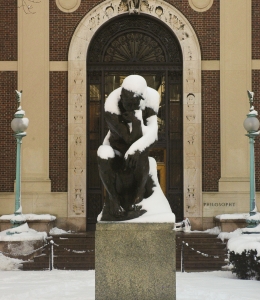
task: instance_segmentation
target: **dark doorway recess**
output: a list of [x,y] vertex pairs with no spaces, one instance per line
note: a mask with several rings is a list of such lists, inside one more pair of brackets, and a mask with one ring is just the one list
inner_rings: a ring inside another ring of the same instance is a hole
[[125,15],[111,20],[98,30],[91,42],[87,55],[87,148],[87,230],[95,230],[96,219],[103,206],[105,194],[98,172],[97,161],[97,149],[102,143],[107,131],[104,115],[104,103],[110,92],[121,85],[124,78],[131,74],[139,74],[145,78],[149,86],[157,90],[161,96],[160,108],[158,116],[159,133],[157,142],[151,151],[151,155],[156,159],[158,166],[158,176],[163,190],[178,221],[183,219],[183,145],[182,80],[182,53],[178,40],[171,30],[155,18],[141,15]]

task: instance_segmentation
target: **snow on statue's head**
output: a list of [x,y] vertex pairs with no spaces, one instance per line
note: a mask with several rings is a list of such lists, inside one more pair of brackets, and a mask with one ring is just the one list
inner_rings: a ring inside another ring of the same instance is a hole
[[146,81],[142,76],[138,75],[128,75],[124,80],[122,84],[122,89],[132,92],[134,97],[141,97],[140,106],[141,110],[143,108],[144,104],[144,100],[146,99],[147,89],[147,85]]

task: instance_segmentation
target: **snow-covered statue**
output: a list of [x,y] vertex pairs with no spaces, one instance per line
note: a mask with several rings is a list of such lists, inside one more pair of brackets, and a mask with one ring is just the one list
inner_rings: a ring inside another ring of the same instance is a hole
[[[141,76],[137,75],[130,75],[124,79],[122,86],[113,91],[108,97],[105,103],[105,117],[109,130],[102,144],[98,150],[98,161],[100,177],[107,191],[107,195],[100,219],[102,221],[117,221],[133,219],[138,217],[147,212],[139,204],[144,198],[148,198],[154,193],[153,189],[156,185],[157,175],[155,180],[150,173],[151,158],[148,157],[149,150],[157,138],[158,127],[157,122],[157,115],[159,107],[159,101],[160,97],[157,91],[147,86],[145,79]],[[154,160],[155,166],[156,173],[156,163]]]

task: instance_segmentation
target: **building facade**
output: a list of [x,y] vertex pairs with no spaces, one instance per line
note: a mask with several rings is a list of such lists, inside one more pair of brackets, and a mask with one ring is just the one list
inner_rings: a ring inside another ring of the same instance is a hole
[[[16,147],[10,124],[16,110],[15,89],[23,90],[22,106],[30,122],[22,147],[22,201],[23,213],[50,214],[57,216],[57,227],[79,231],[94,230],[97,216],[102,208],[105,194],[98,176],[96,160],[96,151],[107,131],[103,115],[103,104],[108,94],[129,74],[139,74],[145,77],[149,86],[157,89],[161,96],[160,110],[158,116],[159,138],[151,153],[157,160],[160,183],[178,220],[188,217],[191,221],[193,229],[206,229],[214,226],[214,217],[219,214],[249,212],[249,145],[243,126],[249,107],[246,90],[255,91],[255,110],[259,109],[260,52],[259,47],[260,2],[256,0],[170,0],[166,1],[148,0],[117,0],[111,1],[59,0],[41,1],[1,0],[0,34],[1,132],[0,215],[13,213],[14,207],[15,152]],[[260,192],[260,141],[256,140],[255,146],[256,160],[256,189]]]

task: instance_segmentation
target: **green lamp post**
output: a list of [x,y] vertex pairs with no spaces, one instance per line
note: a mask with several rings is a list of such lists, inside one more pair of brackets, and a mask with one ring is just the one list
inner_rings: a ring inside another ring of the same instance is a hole
[[[250,216],[252,216],[256,214],[255,193],[255,162],[254,157],[255,159],[254,148],[255,139],[259,134],[260,132],[258,131],[259,127],[259,120],[257,119],[258,113],[254,108],[253,103],[254,92],[247,91],[248,97],[249,97],[250,109],[249,114],[248,112],[247,117],[244,122],[244,127],[247,132],[246,136],[250,137],[249,138],[250,152],[250,213],[249,211]],[[247,227],[250,228],[255,227],[258,223],[259,222],[249,218],[247,221],[248,225]]]
[[21,216],[22,212],[21,199],[21,150],[22,138],[26,136],[26,134],[25,130],[27,129],[29,122],[28,118],[25,118],[25,111],[23,110],[22,109],[21,105],[22,91],[16,91],[16,96],[18,104],[18,107],[16,113],[14,114],[14,118],[11,123],[11,127],[14,132],[15,132],[14,136],[15,136],[17,142],[16,163],[16,181],[15,204],[15,213],[14,211],[15,217],[10,221],[13,225],[13,227],[16,227],[20,225],[25,222]]

